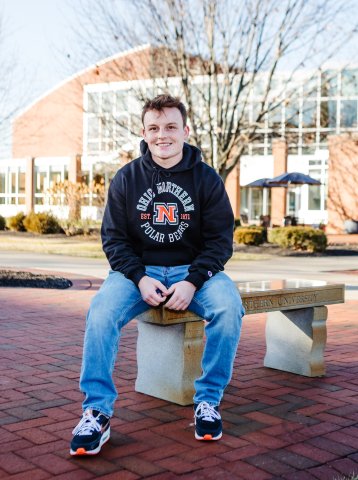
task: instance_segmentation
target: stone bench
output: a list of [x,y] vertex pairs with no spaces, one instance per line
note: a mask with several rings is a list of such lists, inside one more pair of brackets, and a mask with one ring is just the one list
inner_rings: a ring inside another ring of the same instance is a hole
[[[266,352],[263,366],[310,377],[325,375],[324,355],[327,333],[326,329],[327,311],[327,304],[344,303],[344,284],[330,284],[320,281],[288,280],[275,280],[271,281],[237,283],[246,311],[246,315],[268,312],[266,324]],[[138,373],[135,387],[136,391],[182,405],[189,405],[193,403],[194,388],[193,381],[201,375],[201,359],[203,350],[204,320],[189,311],[177,312],[161,307],[157,309],[152,309],[138,317],[138,332],[137,353]]]

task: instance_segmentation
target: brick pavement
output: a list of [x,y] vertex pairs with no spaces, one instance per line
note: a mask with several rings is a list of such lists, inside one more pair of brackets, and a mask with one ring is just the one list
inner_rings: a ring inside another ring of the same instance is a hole
[[74,458],[69,457],[69,444],[72,429],[79,419],[81,408],[81,397],[78,386],[84,319],[90,300],[102,281],[76,277],[73,288],[64,291],[53,290],[0,288],[0,478],[40,480],[53,478],[83,480],[94,478],[128,480],[147,478],[158,480],[185,479],[242,479],[333,480],[358,471],[358,360],[357,301],[329,307],[328,342],[326,351],[327,377],[312,379],[263,368],[265,315],[249,315],[244,321],[242,337],[232,380],[221,407],[224,424],[224,437],[219,443],[203,443],[193,440],[192,407],[183,407],[135,392],[136,362],[135,358],[136,330],[135,320],[125,328],[122,336],[120,361],[116,366],[115,377],[120,396],[111,426],[112,436],[98,457]]

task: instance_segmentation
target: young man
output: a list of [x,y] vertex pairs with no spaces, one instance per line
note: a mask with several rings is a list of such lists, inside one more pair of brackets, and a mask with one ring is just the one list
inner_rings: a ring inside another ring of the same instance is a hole
[[141,144],[141,156],[118,171],[111,184],[101,230],[103,247],[111,267],[109,275],[92,301],[87,318],[80,384],[81,391],[85,394],[82,419],[74,430],[70,453],[74,455],[97,454],[110,435],[110,420],[117,395],[112,376],[121,330],[129,321],[150,308],[166,302],[166,308],[177,310],[189,309],[206,319],[206,341],[202,361],[202,376],[196,380],[194,400],[195,438],[199,440],[218,440],[222,435],[222,425],[219,406],[225,388],[230,381],[241,328],[241,321],[244,311],[236,285],[221,271],[232,254],[233,232],[233,215],[223,182],[213,169],[204,163],[198,149],[185,143],[189,133],[186,110],[180,100],[167,95],[160,95],[145,104],[142,114],[144,140]]

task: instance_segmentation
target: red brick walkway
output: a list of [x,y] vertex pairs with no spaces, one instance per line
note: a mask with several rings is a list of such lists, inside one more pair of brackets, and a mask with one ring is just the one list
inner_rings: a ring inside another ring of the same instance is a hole
[[328,343],[326,352],[327,374],[325,378],[312,379],[263,368],[265,315],[253,315],[246,317],[233,377],[222,404],[224,435],[220,442],[205,444],[193,440],[192,407],[183,407],[134,392],[136,362],[135,358],[136,326],[134,321],[124,331],[121,346],[121,361],[117,364],[115,376],[120,395],[115,415],[111,423],[112,436],[98,457],[71,458],[68,451],[71,432],[81,413],[81,394],[77,391],[85,313],[98,284],[81,280],[70,291],[0,288],[0,478],[35,480],[56,478],[80,480],[94,478],[128,480],[143,478],[161,479],[290,479],[337,479],[358,471],[358,361],[357,301],[329,307]]

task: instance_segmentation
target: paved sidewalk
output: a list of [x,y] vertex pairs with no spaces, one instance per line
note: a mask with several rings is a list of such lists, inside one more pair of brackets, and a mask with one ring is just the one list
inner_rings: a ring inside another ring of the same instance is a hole
[[357,301],[349,301],[343,305],[329,306],[328,341],[326,352],[327,376],[313,379],[263,368],[265,314],[251,315],[245,318],[233,379],[227,390],[222,406],[224,437],[219,443],[203,443],[193,440],[192,407],[182,407],[135,392],[136,362],[135,356],[136,328],[135,320],[124,329],[121,345],[121,362],[116,365],[115,376],[120,396],[111,426],[112,436],[98,457],[72,458],[68,455],[71,431],[79,419],[81,408],[81,395],[78,391],[78,379],[80,366],[85,313],[101,280],[70,275],[75,279],[73,288],[64,291],[54,290],[0,288],[0,478],[35,480],[55,478],[81,480],[96,478],[127,480],[150,478],[160,480],[179,479],[270,479],[307,480],[312,479],[333,480],[358,471],[358,361]]

